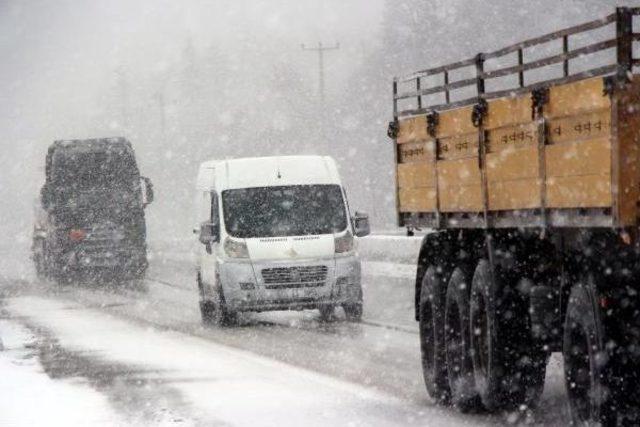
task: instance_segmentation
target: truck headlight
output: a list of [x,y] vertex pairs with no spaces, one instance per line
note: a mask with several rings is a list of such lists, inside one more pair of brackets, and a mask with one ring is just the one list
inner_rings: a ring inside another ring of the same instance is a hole
[[352,234],[348,231],[342,236],[334,238],[335,253],[338,254],[338,253],[343,254],[353,251],[354,247],[354,239]]
[[248,249],[246,243],[243,241],[234,240],[227,237],[224,242],[224,251],[227,256],[231,258],[249,258]]

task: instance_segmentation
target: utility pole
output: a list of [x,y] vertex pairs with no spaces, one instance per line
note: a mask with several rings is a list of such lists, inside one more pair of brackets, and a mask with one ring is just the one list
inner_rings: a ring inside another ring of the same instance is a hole
[[311,51],[315,51],[318,53],[319,65],[319,94],[321,102],[324,104],[325,96],[324,67],[324,52],[330,50],[336,50],[340,47],[338,42],[332,46],[326,47],[322,45],[322,42],[318,42],[317,47],[308,47],[303,44],[301,46],[303,50]]
[[161,137],[164,141],[165,137],[166,125],[166,118],[165,99],[163,91],[160,90],[153,95],[158,104],[158,109],[160,117],[160,123]]
[[129,125],[128,108],[128,85],[126,79],[124,66],[120,66],[113,72],[116,76],[116,95],[118,98],[116,102],[119,104],[120,109],[120,113],[121,119],[120,126],[123,136],[128,130]]

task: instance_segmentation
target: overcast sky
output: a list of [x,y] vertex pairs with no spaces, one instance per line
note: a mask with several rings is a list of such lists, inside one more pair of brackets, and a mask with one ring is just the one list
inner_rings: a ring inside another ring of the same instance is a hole
[[[116,71],[124,69],[131,84],[142,84],[148,78],[163,72],[178,60],[188,40],[199,53],[211,47],[230,54],[247,68],[271,62],[283,62],[299,72],[317,78],[317,55],[301,50],[301,44],[313,45],[322,40],[326,44],[341,43],[340,55],[327,56],[327,71],[333,78],[327,90],[339,90],[340,81],[355,66],[354,56],[363,54],[378,31],[383,0],[323,0],[190,0],[186,1],[154,0],[131,1],[127,0],[93,1],[58,0],[0,0],[0,149],[0,195],[3,201],[12,201],[14,211],[3,209],[4,224],[12,223],[23,229],[26,239],[30,234],[30,205],[41,184],[46,147],[55,139],[108,136],[118,132],[104,117],[117,76]],[[145,157],[145,149],[138,147],[138,157]]]
[[[148,98],[136,104],[136,115],[156,115],[146,84],[178,63],[187,43],[191,43],[198,54],[213,48],[230,56],[246,70],[263,70],[273,64],[283,64],[308,79],[307,83],[317,85],[317,56],[301,50],[301,44],[340,43],[341,51],[328,53],[326,63],[328,94],[339,92],[365,57],[381,46],[381,25],[385,13],[384,0],[119,0],[0,0],[0,197],[2,201],[0,231],[14,233],[27,242],[31,232],[31,204],[41,184],[46,147],[55,139],[108,136],[120,133],[110,114],[118,71],[124,70],[133,93],[138,85]],[[640,1],[592,0],[494,0],[424,0],[424,8],[431,8],[438,20],[424,23],[425,29],[438,36],[430,46],[405,44],[408,56],[416,51],[437,53],[428,57],[420,67],[434,66],[483,49],[490,49],[531,36],[610,13],[615,4],[640,5]],[[153,177],[162,173],[164,165],[151,155],[154,147],[141,138],[132,141],[146,174]],[[380,143],[388,147],[384,128],[391,102],[381,98],[377,112]],[[136,131],[153,133],[158,126],[157,121]],[[251,85],[259,87],[262,77],[257,72]],[[522,28],[522,34],[515,34],[512,27]],[[487,37],[495,31],[502,33],[495,37]],[[465,14],[464,10],[473,10],[479,13]],[[369,174],[366,163],[360,169]],[[386,189],[388,201],[394,199]]]

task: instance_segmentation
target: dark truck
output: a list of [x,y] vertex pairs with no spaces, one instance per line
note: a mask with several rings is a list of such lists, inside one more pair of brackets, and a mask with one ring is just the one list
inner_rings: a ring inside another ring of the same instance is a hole
[[96,278],[112,280],[137,280],[143,278],[148,265],[146,254],[146,230],[144,208],[154,199],[150,179],[140,176],[131,142],[123,138],[96,139],[55,141],[49,148],[46,159],[46,177],[37,208],[33,239],[33,258],[38,276],[59,281]]
[[635,54],[640,33],[634,30],[640,8],[620,8],[610,16],[446,65],[393,80],[394,120],[388,128],[396,146],[397,210],[401,226],[435,229],[423,239],[418,260],[414,311],[419,322],[424,380],[429,394],[437,403],[454,405],[461,410],[515,411],[535,405],[543,390],[547,361],[551,352],[561,352],[571,416],[574,424],[640,425],[640,77],[637,73],[640,60]]

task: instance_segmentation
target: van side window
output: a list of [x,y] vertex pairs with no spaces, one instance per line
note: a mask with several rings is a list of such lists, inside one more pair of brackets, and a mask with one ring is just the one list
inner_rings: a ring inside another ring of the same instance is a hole
[[213,192],[210,193],[211,197],[211,208],[210,215],[211,223],[215,224],[219,224],[219,219],[218,198],[217,193]]

